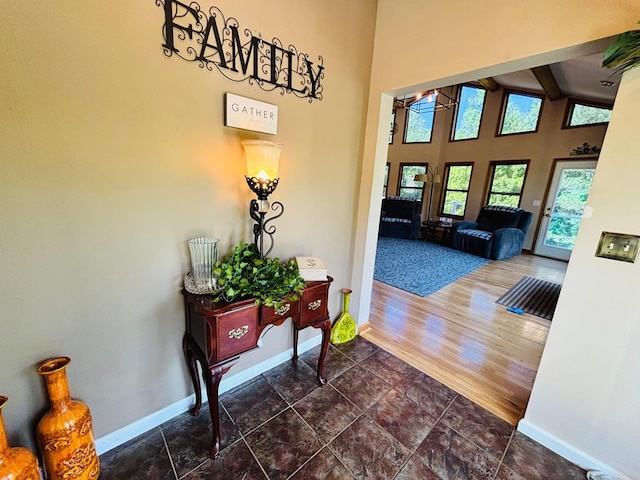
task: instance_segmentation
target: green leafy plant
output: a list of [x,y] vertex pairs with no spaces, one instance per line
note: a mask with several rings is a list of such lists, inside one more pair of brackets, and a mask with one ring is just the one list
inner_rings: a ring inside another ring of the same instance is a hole
[[212,272],[217,276],[217,284],[220,291],[213,300],[229,302],[243,298],[255,298],[257,305],[261,304],[278,307],[286,300],[296,300],[305,287],[305,281],[300,277],[297,262],[293,259],[283,263],[277,258],[261,258],[255,245],[241,242],[224,261],[216,263]]
[[614,68],[616,74],[621,73],[640,65],[640,30],[633,30],[621,34],[605,51],[603,55],[603,66],[609,68]]

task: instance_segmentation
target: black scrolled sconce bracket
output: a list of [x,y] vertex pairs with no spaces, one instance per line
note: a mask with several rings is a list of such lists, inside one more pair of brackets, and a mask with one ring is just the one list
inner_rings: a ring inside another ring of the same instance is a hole
[[268,196],[275,190],[279,182],[279,178],[269,179],[260,179],[256,177],[249,177],[245,176],[248,185],[253,192],[257,195],[259,200],[267,200]]
[[[273,236],[276,230],[275,226],[268,224],[283,215],[284,207],[281,202],[274,202],[271,206],[265,197],[264,199],[252,199],[250,205],[250,217],[257,222],[253,225],[254,243],[261,258],[265,258],[271,251],[274,245],[274,241]],[[270,218],[266,218],[269,208],[277,213]],[[265,236],[268,237],[268,249],[264,251],[264,242]]]

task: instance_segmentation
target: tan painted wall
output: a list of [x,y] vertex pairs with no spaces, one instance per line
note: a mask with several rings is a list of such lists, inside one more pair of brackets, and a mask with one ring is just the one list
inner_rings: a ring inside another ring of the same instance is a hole
[[[638,211],[634,206],[639,178],[633,160],[640,156],[636,139],[640,95],[637,71],[613,110],[616,120],[609,124],[609,137],[605,140],[590,204],[596,212],[586,228],[581,229],[558,308],[526,417],[543,436],[560,439],[565,446],[633,478],[640,478],[637,402],[640,396],[639,384],[637,292],[638,265],[600,261],[593,256],[601,229],[640,234]],[[635,0],[582,0],[519,2],[500,0],[491,4],[461,0],[457,2],[424,2],[417,0],[379,0],[375,45],[357,222],[354,268],[355,315],[362,323],[368,318],[377,225],[387,148],[391,95],[451,84],[550,63],[597,51],[591,42],[635,28],[640,15],[640,4]]]
[[[276,254],[282,258],[311,253],[325,258],[335,279],[332,289],[330,310],[335,318],[341,309],[340,288],[350,286],[354,200],[362,148],[376,9],[368,2],[292,2],[281,0],[271,2],[218,0],[214,4],[255,33],[294,45],[313,60],[322,54],[326,70],[323,101],[313,102],[230,80],[175,57],[166,59],[162,50],[163,9],[152,0],[117,2],[3,2],[0,35],[0,209],[1,213],[0,392],[11,398],[3,413],[14,444],[30,444],[34,423],[48,405],[42,381],[33,371],[37,362],[54,355],[68,355],[73,359],[68,371],[73,396],[85,400],[92,410],[98,438],[188,396],[191,392],[180,348],[184,322],[180,292],[183,275],[190,267],[186,239],[203,234],[219,236],[223,255],[239,240],[250,241],[249,201],[252,195],[244,181],[244,160],[239,139],[274,137],[223,127],[223,93],[230,92],[278,105],[280,118],[276,140],[285,144],[281,165],[281,184],[271,198],[285,203],[284,217],[276,221]],[[289,324],[268,332],[263,348],[247,354],[231,372],[238,372],[293,346]],[[319,334],[316,330],[301,333],[301,342]],[[199,4],[206,9],[213,3],[205,0]]]
[[[479,139],[453,142],[449,141],[454,110],[435,112],[433,142],[426,144],[402,144],[406,111],[398,110],[396,114],[399,130],[388,150],[387,160],[390,164],[389,193],[396,194],[400,163],[427,162],[442,173],[446,162],[474,162],[465,219],[474,221],[484,203],[489,174],[489,163],[495,160],[530,160],[520,206],[534,214],[532,225],[527,234],[524,249],[532,249],[540,213],[544,208],[544,197],[555,159],[569,157],[572,150],[586,142],[601,147],[607,126],[597,126],[568,129],[561,129],[568,100],[564,99],[553,102],[545,98],[538,132],[534,133],[499,137],[495,135],[500,116],[503,93],[502,89],[495,92],[487,92]],[[432,216],[439,216],[442,186],[434,188]],[[426,218],[428,195],[425,191],[422,217]],[[541,206],[533,206],[533,200],[541,200]]]

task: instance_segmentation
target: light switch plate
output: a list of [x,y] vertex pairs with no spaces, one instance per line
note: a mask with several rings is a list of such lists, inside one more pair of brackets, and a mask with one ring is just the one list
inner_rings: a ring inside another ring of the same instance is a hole
[[637,257],[640,237],[636,235],[625,234],[609,232],[602,232],[596,253],[597,257],[607,258],[626,262],[635,263]]

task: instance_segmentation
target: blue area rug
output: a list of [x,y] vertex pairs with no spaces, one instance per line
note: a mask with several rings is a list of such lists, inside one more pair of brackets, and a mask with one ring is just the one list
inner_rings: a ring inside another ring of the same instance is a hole
[[386,237],[379,237],[378,242],[374,275],[374,279],[417,295],[424,297],[466,275],[483,265],[488,264],[490,260],[436,244],[417,240],[409,240]]

